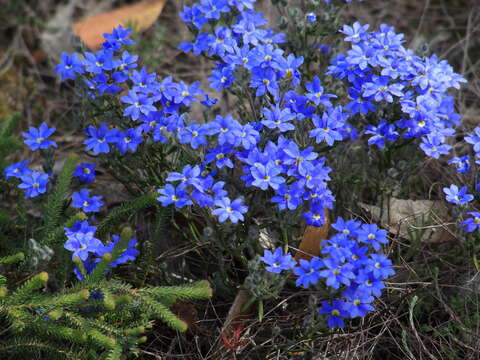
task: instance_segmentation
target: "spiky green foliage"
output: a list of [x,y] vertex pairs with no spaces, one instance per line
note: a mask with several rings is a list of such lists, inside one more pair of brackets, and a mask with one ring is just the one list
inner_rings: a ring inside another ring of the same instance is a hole
[[97,228],[97,233],[99,236],[103,235],[109,231],[114,225],[119,223],[127,218],[133,214],[137,213],[147,208],[156,206],[159,204],[156,200],[157,194],[155,193],[147,193],[121,205],[116,208],[107,215],[104,220],[100,222]]
[[144,334],[153,324],[152,320],[162,320],[178,331],[185,331],[188,325],[176,316],[163,301],[171,303],[179,299],[205,299],[211,296],[211,289],[208,282],[203,281],[184,286],[164,287],[152,287],[141,289],[136,289],[124,282],[112,279],[106,280],[80,282],[63,292],[52,293],[41,291],[47,285],[48,275],[43,272],[34,276],[16,289],[0,291],[0,314],[7,320],[0,329],[5,340],[0,347],[0,359],[10,353],[16,353],[21,358],[32,358],[30,352],[33,348],[47,358],[61,357],[71,353],[77,354],[73,358],[83,360],[103,358],[108,359],[124,359],[121,354],[131,354],[144,340]]
[[22,261],[26,258],[25,257],[24,253],[20,252],[19,253],[12,255],[8,256],[0,257],[0,264],[11,264]]
[[79,157],[75,155],[68,156],[62,171],[59,176],[54,190],[49,197],[45,210],[45,234],[48,234],[59,225],[64,206],[70,186],[74,171],[78,158]]

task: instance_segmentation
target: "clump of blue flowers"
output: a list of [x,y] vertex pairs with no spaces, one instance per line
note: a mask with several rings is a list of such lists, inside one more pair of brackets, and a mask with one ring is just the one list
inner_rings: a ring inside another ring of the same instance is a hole
[[[167,77],[162,79],[139,64],[139,57],[129,52],[131,30],[119,26],[107,35],[100,51],[81,54],[62,54],[62,62],[54,68],[63,81],[75,80],[83,84],[89,99],[114,103],[121,115],[114,121],[103,119],[85,125],[85,151],[95,157],[124,157],[141,151],[151,144],[168,145],[177,152],[189,155],[186,162],[155,177],[156,198],[163,207],[172,206],[180,211],[204,209],[220,223],[239,224],[257,216],[255,205],[268,203],[273,212],[286,212],[298,223],[302,221],[311,226],[324,226],[326,209],[334,209],[335,197],[329,186],[331,169],[325,154],[340,143],[365,138],[368,145],[382,149],[400,141],[418,139],[419,147],[428,156],[438,158],[452,150],[447,138],[454,136],[460,117],[455,111],[450,89],[458,89],[463,80],[446,61],[433,56],[423,58],[403,45],[403,36],[384,23],[375,31],[357,22],[340,29],[350,47],[345,54],[339,54],[331,61],[326,74],[304,74],[304,58],[286,50],[286,35],[267,28],[268,22],[262,14],[254,10],[254,0],[200,0],[184,6],[180,16],[192,32],[193,40],[179,44],[182,51],[214,58],[215,66],[208,78],[210,87],[217,91],[229,91],[239,97],[239,111],[231,114],[221,112],[214,108],[218,100],[207,95],[198,82],[190,84]],[[297,286],[307,288],[323,280],[336,300],[323,302],[319,311],[328,315],[329,327],[343,327],[345,318],[363,317],[373,309],[373,300],[381,295],[385,279],[394,274],[391,261],[378,251],[387,241],[387,232],[376,225],[338,218],[333,227],[338,233],[322,243],[322,256],[297,262],[280,248],[273,251],[266,250],[262,259],[268,265],[267,270],[274,273],[290,270],[297,276]],[[89,221],[78,222],[64,231],[68,241],[64,245],[81,264],[74,272],[83,280],[118,243],[118,237],[106,245],[95,237],[94,215]],[[47,192],[49,175],[27,169],[28,160],[8,166],[4,176],[20,179],[19,187],[26,191],[26,197],[34,197]],[[25,143],[33,150],[51,150],[58,145],[49,138],[56,130],[43,124],[24,133]],[[71,206],[91,215],[102,211],[103,199],[90,193],[90,189],[84,188],[73,193]],[[444,189],[448,201],[463,205],[474,199],[465,187],[453,186]],[[74,169],[74,174],[84,186],[95,183],[95,164],[82,163]],[[138,254],[133,238],[127,248],[112,266],[135,259]],[[343,85],[348,98],[330,92],[323,77],[330,76]],[[470,157],[453,157],[450,162],[460,172],[468,172],[470,165]],[[471,218],[463,222],[469,232],[478,228],[478,212],[470,212]],[[206,119],[192,119],[191,108],[194,103],[201,104]],[[465,139],[480,153],[480,129]],[[304,18],[312,27],[317,20],[316,13],[307,13]],[[325,55],[331,48],[323,45]]]
[[284,270],[292,270],[297,277],[296,282],[297,287],[309,288],[322,280],[328,289],[329,287],[336,300],[322,302],[319,312],[328,315],[327,321],[330,328],[338,327],[343,328],[345,324],[344,319],[359,317],[364,317],[370,312],[376,310],[372,304],[376,297],[380,297],[385,286],[384,281],[396,272],[392,269],[392,262],[384,255],[378,252],[382,244],[388,244],[387,231],[379,228],[374,224],[363,224],[358,221],[350,220],[346,221],[339,217],[332,227],[337,231],[335,235],[321,243],[321,257],[314,257],[309,260],[301,259],[297,264],[289,253],[284,254],[282,248],[278,248],[272,253],[269,249],[265,251],[262,261],[267,264],[266,270],[273,273],[280,273]]
[[341,31],[345,36],[345,41],[350,43],[351,47],[346,54],[339,54],[333,61],[327,73],[347,82],[348,86],[349,101],[345,107],[353,115],[357,114],[363,118],[373,112],[380,112],[389,107],[397,107],[400,115],[389,119],[382,119],[380,123],[367,126],[365,134],[371,135],[368,145],[375,145],[382,149],[387,142],[394,142],[402,139],[421,138],[420,148],[429,156],[436,158],[449,153],[451,146],[446,143],[448,137],[455,135],[455,127],[459,125],[460,115],[455,112],[453,97],[447,93],[450,88],[459,89],[461,83],[466,81],[463,77],[455,73],[446,60],[439,60],[436,55],[421,57],[403,46],[403,34],[396,33],[393,27],[383,24],[375,31],[368,31],[370,25],[362,25],[357,22],[351,26],[345,25]]
[[[109,243],[105,244],[100,240],[95,237],[96,226],[92,226],[86,221],[77,221],[72,228],[65,227],[65,236],[68,238],[64,245],[65,249],[72,251],[72,260],[81,260],[81,270],[77,267],[73,270],[79,280],[84,280],[86,276],[90,274],[105,254],[112,254],[115,246],[117,246],[120,238],[116,235],[112,235],[112,239]],[[139,252],[136,248],[137,242],[136,237],[129,240],[127,248],[115,259],[110,263],[110,267],[114,268],[129,261],[135,260]]]

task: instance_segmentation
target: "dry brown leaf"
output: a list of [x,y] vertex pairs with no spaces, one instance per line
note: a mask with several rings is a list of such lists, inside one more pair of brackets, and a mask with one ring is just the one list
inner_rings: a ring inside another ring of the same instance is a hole
[[320,245],[321,241],[327,239],[330,228],[330,223],[329,214],[327,209],[325,209],[325,218],[326,220],[324,225],[320,227],[311,226],[307,226],[299,246],[299,251],[295,255],[295,260],[305,259],[310,260],[311,258],[320,254]]
[[137,32],[143,31],[149,28],[156,20],[162,11],[167,0],[150,0],[118,8],[109,12],[102,13],[88,17],[74,24],[73,29],[74,33],[82,39],[82,40],[89,48],[94,49],[100,48],[104,41],[103,34],[111,32],[111,30],[121,24],[124,28],[133,23]]

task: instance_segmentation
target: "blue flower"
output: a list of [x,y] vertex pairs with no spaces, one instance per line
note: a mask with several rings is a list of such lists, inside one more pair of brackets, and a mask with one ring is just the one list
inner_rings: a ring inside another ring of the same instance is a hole
[[[375,55],[375,50],[367,45],[363,44],[353,45],[352,49],[347,52],[348,56],[347,60],[349,64],[357,65],[360,71],[365,71],[368,69],[370,64],[374,63]],[[349,74],[349,80],[354,76],[353,72]],[[362,90],[365,90],[365,86],[362,86]],[[369,96],[363,95],[367,98]]]
[[206,136],[208,131],[204,125],[197,124],[192,121],[191,125],[185,127],[181,129],[178,133],[179,142],[182,144],[186,143],[190,143],[190,144],[193,149],[197,149],[201,145],[207,145],[207,140]]
[[388,243],[388,239],[386,237],[387,231],[383,229],[379,229],[376,224],[363,224],[357,232],[357,241],[372,245],[374,249],[378,251],[380,248],[380,244],[384,244]]
[[49,128],[47,124],[44,121],[39,128],[29,127],[29,132],[24,132],[22,133],[25,139],[24,142],[32,150],[42,149],[46,149],[52,146],[57,148],[57,144],[54,141],[46,139],[50,136],[55,132],[56,128]]
[[374,295],[380,297],[382,291],[385,287],[384,283],[380,279],[373,276],[373,274],[367,271],[360,270],[355,280],[358,286],[358,290],[366,294],[370,295]]
[[227,144],[235,146],[239,145],[240,141],[242,125],[230,115],[224,117],[217,115],[214,121],[207,124],[208,128],[208,135],[218,135],[218,144],[221,145]]
[[217,19],[217,21],[220,17],[222,12],[229,12],[231,8],[229,8],[226,0],[202,0],[200,1],[201,5],[201,9],[207,19]]
[[195,56],[199,56],[202,52],[209,50],[209,45],[213,36],[209,34],[204,33],[200,33],[192,42],[184,42],[179,45],[179,49],[185,52],[193,52]]
[[78,192],[73,193],[72,198],[73,201],[71,205],[75,208],[81,208],[85,212],[98,212],[104,204],[103,200],[101,202],[102,196],[90,196],[89,189],[83,189]]
[[246,18],[242,16],[240,21],[236,24],[232,26],[232,30],[237,34],[240,35],[244,45],[248,45],[250,44],[256,46],[260,43],[264,36],[265,30],[257,28],[256,24],[250,21]]
[[361,223],[357,221],[351,220],[347,220],[346,222],[343,218],[339,217],[338,216],[337,221],[337,222],[332,224],[332,227],[335,229],[344,236],[355,237],[357,237],[358,232],[360,229]]
[[297,208],[303,201],[302,196],[303,198],[304,191],[303,187],[297,182],[296,182],[289,186],[284,183],[283,182],[276,191],[276,195],[270,200],[274,203],[277,203],[280,210],[284,210],[286,209],[293,210]]
[[337,234],[327,240],[322,241],[321,246],[321,253],[327,255],[331,258],[335,259],[339,261],[344,262],[350,259],[353,254],[351,248],[352,242],[350,238],[343,236],[343,234]]
[[98,91],[102,94],[106,93],[111,94],[115,94],[121,91],[122,89],[117,85],[113,83],[111,83],[110,79],[103,73],[102,73],[92,79],[96,84],[95,86]]
[[318,206],[316,202],[312,203],[311,203],[309,211],[303,213],[302,216],[305,220],[307,224],[307,225],[320,227],[320,226],[324,225],[325,221],[325,210],[323,206]]
[[470,215],[472,215],[460,224],[464,226],[465,226],[465,231],[468,232],[472,232],[476,230],[480,229],[480,212],[469,212],[466,214]]
[[139,65],[137,65],[138,55],[131,55],[128,51],[124,51],[119,59],[115,60],[114,65],[115,65],[115,69],[118,70],[117,72],[112,74],[112,77],[118,82],[124,82],[122,81],[118,81],[115,74],[118,73],[122,73],[128,75],[128,70],[130,70],[135,68]]
[[475,152],[475,153],[479,153],[480,151],[480,127],[476,127],[474,130],[474,134],[469,133],[464,139],[466,142],[472,145]]
[[128,92],[130,97],[130,91],[134,93],[139,93],[147,95],[156,91],[158,87],[158,83],[156,81],[156,73],[148,73],[146,67],[143,67],[140,71],[134,70],[131,75],[130,78],[135,86]]
[[66,232],[67,240],[64,245],[64,248],[68,250],[73,252],[72,259],[79,258],[83,261],[86,261],[90,253],[96,253],[102,250],[104,246],[102,242],[98,239],[94,237],[94,232],[90,231],[86,232],[80,231],[72,231],[71,229],[65,228]]
[[48,181],[48,175],[36,171],[32,171],[27,173],[19,179],[23,182],[17,186],[26,191],[25,197],[28,198],[35,197],[46,192]]
[[188,195],[185,190],[185,185],[180,185],[176,188],[170,184],[166,184],[164,188],[157,189],[160,196],[156,199],[161,202],[162,206],[167,206],[173,203],[176,207],[181,208],[188,205],[193,205],[192,201],[188,197]]
[[217,27],[215,30],[215,35],[209,39],[211,39],[209,48],[209,52],[210,56],[218,55],[223,57],[227,53],[233,52],[234,47],[236,44],[235,40],[232,37],[232,33],[230,29],[225,27]]
[[102,44],[105,49],[121,50],[119,49],[124,45],[128,45],[136,43],[133,40],[128,38],[132,31],[129,29],[123,29],[121,23],[118,27],[113,29],[111,33],[106,33],[102,36],[107,40]]
[[11,177],[20,178],[21,178],[32,173],[32,170],[28,169],[27,166],[30,160],[24,160],[10,165],[6,167],[3,173],[7,180]]
[[402,91],[404,85],[397,83],[389,84],[390,78],[386,76],[374,76],[371,82],[367,82],[364,87],[363,96],[367,98],[373,96],[376,101],[380,101],[384,100],[390,103],[394,101],[392,95],[394,95],[398,97],[402,97],[404,95]]
[[365,317],[366,314],[371,311],[373,311],[376,309],[369,303],[374,299],[369,295],[362,291],[356,291],[352,289],[344,292],[343,295],[349,302],[345,302],[344,309],[349,315],[350,318],[359,317]]
[[153,99],[148,97],[148,96],[140,93],[136,93],[134,90],[130,90],[127,96],[122,96],[121,101],[131,105],[125,108],[124,112],[124,116],[130,116],[134,120],[139,120],[140,114],[147,115],[151,112],[156,111],[156,107],[152,105],[153,103]]
[[369,26],[368,24],[362,26],[358,21],[353,24],[353,26],[345,25],[344,25],[342,30],[339,31],[345,35],[347,37],[343,40],[345,41],[352,42],[356,43],[362,40],[367,36],[366,31],[368,30]]
[[119,151],[122,155],[129,151],[133,152],[137,151],[138,145],[142,143],[143,139],[142,138],[142,131],[141,126],[137,128],[130,128],[124,131],[118,131],[116,134],[116,139],[115,144]]
[[284,254],[282,248],[278,247],[273,253],[269,250],[265,250],[263,256],[259,258],[267,265],[266,270],[273,273],[281,273],[282,270],[290,270],[296,265],[296,261],[293,259],[291,254]]
[[88,221],[76,221],[71,228],[66,227],[64,228],[66,236],[68,237],[75,234],[76,233],[80,232],[85,234],[89,233],[94,234],[96,230],[96,226],[93,226],[89,225]]
[[216,69],[212,71],[212,76],[208,78],[211,87],[219,92],[223,88],[227,88],[233,83],[234,79],[233,72],[234,68],[229,65],[224,65],[220,63],[217,63]]
[[232,7],[234,7],[238,9],[240,11],[244,10],[245,8],[248,9],[252,10],[254,8],[254,4],[255,0],[228,0],[228,4]]
[[306,14],[306,18],[309,23],[314,23],[316,20],[317,19],[316,14],[311,12]]
[[201,100],[200,103],[205,106],[210,107],[214,105],[218,102],[218,99],[215,98],[211,99],[209,95],[205,93],[204,96],[204,100]]
[[[134,261],[140,252],[135,248],[138,242],[136,238],[133,238],[128,241],[126,249],[113,261],[111,263],[112,268],[114,268],[121,264],[123,264],[129,261]],[[116,235],[112,235],[112,241],[106,244],[100,252],[96,251],[95,254],[100,257],[106,253],[112,253],[120,240],[120,236]]]
[[329,328],[333,328],[337,326],[340,328],[344,328],[345,324],[343,319],[349,317],[349,313],[344,310],[345,306],[345,302],[341,300],[334,300],[331,305],[328,301],[323,301],[321,308],[317,310],[323,314],[328,314],[328,324]]
[[270,68],[255,67],[252,71],[251,82],[249,86],[257,89],[255,96],[261,96],[268,92],[273,96],[276,97],[278,93],[279,89],[277,81],[275,72]]
[[85,130],[87,137],[87,139],[83,142],[86,146],[86,151],[93,150],[93,155],[97,155],[101,153],[109,153],[110,150],[109,143],[116,143],[116,137],[117,129],[108,130],[106,123],[101,123],[98,129],[92,125],[88,126]]
[[92,183],[95,179],[95,166],[96,165],[83,162],[75,168],[74,171],[73,175],[79,178],[83,183],[87,184]]
[[301,73],[299,67],[304,63],[304,58],[301,56],[297,58],[292,54],[289,54],[287,58],[281,57],[276,58],[272,66],[273,68],[280,72],[281,76],[287,80],[291,80],[291,84],[292,88],[297,87],[300,83],[301,77]]
[[241,66],[250,71],[254,65],[252,62],[252,53],[250,45],[246,44],[244,46],[240,47],[236,45],[233,47],[233,51],[223,57],[224,62],[231,65],[232,67]]
[[291,113],[289,109],[285,108],[281,109],[278,104],[271,109],[265,108],[263,110],[264,118],[261,122],[262,124],[271,129],[278,129],[283,132],[296,129],[294,125],[289,122],[294,119],[295,119],[295,115]]
[[295,142],[292,142],[282,150],[285,154],[285,156],[283,159],[283,165],[290,165],[291,167],[288,172],[288,175],[293,175],[297,172],[302,175],[306,175],[308,172],[311,176],[314,171],[314,166],[312,162],[314,160],[318,157],[317,153],[313,151],[313,147],[309,147],[303,150],[300,150]]
[[328,94],[324,94],[324,90],[318,77],[319,76],[314,76],[313,81],[306,84],[306,88],[308,92],[305,96],[316,105],[320,105],[321,104],[328,107],[331,106],[330,98],[336,98],[335,95]]
[[293,91],[288,91],[284,96],[283,101],[284,99],[284,107],[289,108],[292,113],[296,114],[298,120],[302,120],[311,117],[314,113],[316,108],[307,104],[308,98]]
[[76,52],[70,56],[67,53],[63,52],[61,56],[61,63],[55,66],[55,70],[57,75],[61,75],[62,81],[69,79],[75,79],[76,74],[83,74],[84,72],[82,61],[78,59]]
[[296,286],[303,286],[304,288],[308,288],[310,284],[316,284],[320,276],[319,270],[323,267],[323,261],[317,257],[313,257],[311,260],[299,259],[299,265],[293,269],[293,273],[299,277],[296,281]]
[[215,161],[216,167],[220,169],[224,166],[226,166],[233,169],[234,165],[228,155],[235,151],[229,146],[225,145],[223,146],[218,146],[215,148],[210,150],[205,156],[205,163],[208,164]]
[[279,188],[280,184],[284,183],[285,179],[280,176],[276,176],[282,173],[282,167],[276,166],[274,162],[270,161],[264,165],[260,163],[252,167],[251,168],[251,174],[254,179],[252,185],[256,186],[265,191],[269,186],[275,190]]
[[100,50],[95,54],[88,52],[84,53],[85,58],[83,61],[83,63],[87,72],[96,74],[100,74],[105,71],[109,71],[114,68],[113,57],[113,52],[109,50]]
[[463,205],[473,200],[474,196],[470,194],[467,194],[467,188],[468,187],[464,186],[459,190],[457,186],[457,185],[452,184],[449,188],[445,187],[443,191],[446,195],[446,200],[449,202],[460,205]]
[[365,271],[369,272],[377,279],[385,279],[392,275],[396,272],[391,268],[392,264],[391,260],[390,260],[381,254],[370,254],[370,259],[366,261],[365,266]]
[[181,173],[177,172],[171,172],[165,181],[171,182],[176,181],[181,181],[182,184],[187,185],[191,185],[201,191],[203,190],[202,182],[200,178],[201,170],[198,165],[193,167],[190,165],[185,165]]
[[374,135],[368,139],[368,145],[375,145],[380,148],[384,148],[386,141],[394,142],[398,137],[399,133],[395,131],[395,125],[386,123],[386,120],[381,120],[380,124],[377,126],[370,125],[366,126],[365,134],[369,134]]
[[258,142],[260,137],[258,131],[250,124],[244,124],[239,130],[237,140],[238,138],[241,145],[242,145],[245,150],[249,150],[255,146]]
[[331,147],[335,141],[339,141],[343,139],[342,130],[345,120],[348,115],[342,112],[340,107],[338,107],[334,109],[329,109],[323,113],[322,118],[314,114],[312,118],[312,121],[315,127],[314,129],[309,132],[310,137],[314,137],[317,143],[324,141]]
[[454,164],[456,166],[458,174],[459,173],[465,173],[469,171],[470,167],[470,160],[468,155],[464,155],[466,156],[458,157],[454,157],[447,163],[450,165]]
[[183,10],[180,14],[180,18],[181,18],[183,22],[192,24],[199,29],[202,28],[203,25],[208,22],[208,19],[205,17],[203,12],[198,4],[194,4],[191,8],[188,6],[184,5]]
[[182,82],[177,85],[177,92],[174,97],[174,102],[178,104],[182,104],[186,106],[190,106],[192,101],[198,101],[196,97],[203,95],[204,91],[200,87],[200,83],[201,82],[197,81],[189,85]]
[[243,214],[247,212],[248,207],[242,204],[243,201],[240,197],[232,202],[227,196],[225,198],[215,201],[215,205],[217,208],[212,211],[212,214],[219,217],[219,221],[223,222],[228,219],[233,223],[244,220]]
[[451,149],[451,145],[444,144],[442,140],[439,136],[433,134],[429,134],[422,138],[422,142],[420,145],[420,147],[427,155],[437,159],[442,155],[448,154],[450,149]]
[[342,264],[335,259],[328,258],[323,261],[326,268],[325,270],[320,271],[319,276],[326,278],[326,284],[334,289],[338,289],[342,284],[348,286],[355,277],[354,270],[352,265],[348,263]]

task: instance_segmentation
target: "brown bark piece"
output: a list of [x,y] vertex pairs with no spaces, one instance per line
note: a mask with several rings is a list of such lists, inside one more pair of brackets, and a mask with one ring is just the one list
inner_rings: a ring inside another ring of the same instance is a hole
[[151,0],[140,2],[135,4],[124,6],[114,10],[91,16],[77,22],[73,26],[73,30],[76,35],[80,37],[87,46],[92,49],[98,49],[104,41],[103,34],[111,32],[111,30],[121,24],[124,28],[133,23],[136,31],[140,32],[149,28],[156,20],[162,11],[167,0]]
[[312,257],[319,256],[320,252],[320,242],[328,238],[328,234],[330,229],[330,222],[328,210],[326,208],[325,213],[325,223],[322,227],[308,226],[306,228],[304,234],[299,246],[299,251],[295,255],[295,260],[299,261],[301,259],[310,260]]

